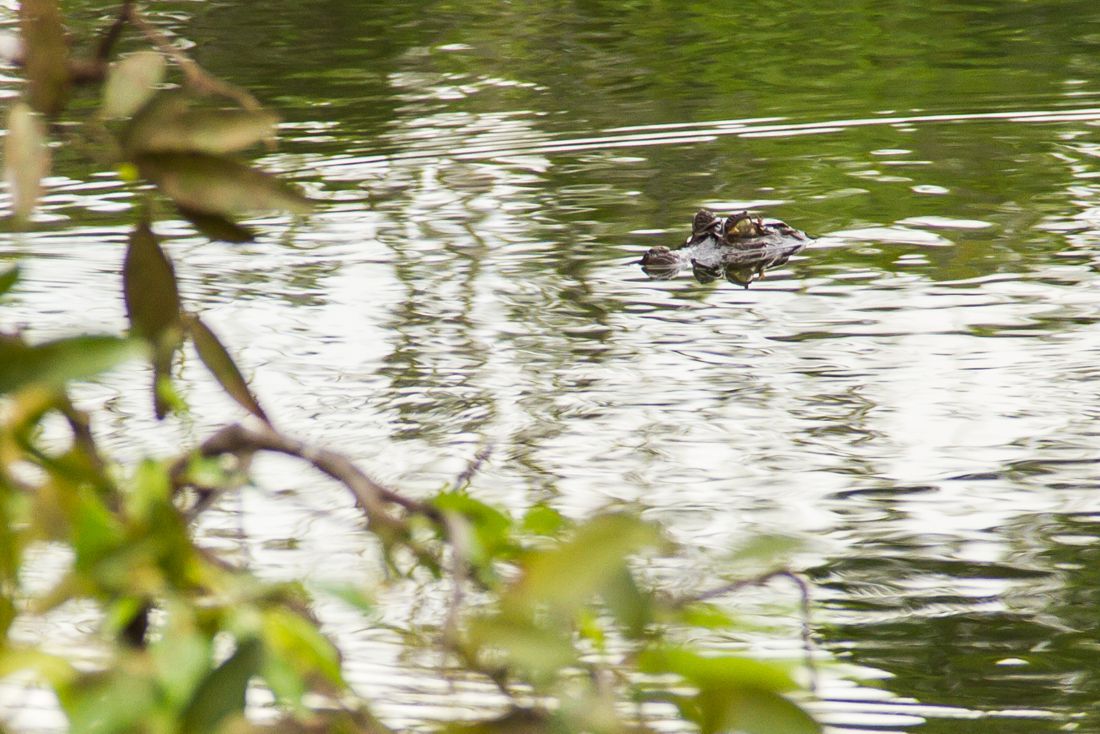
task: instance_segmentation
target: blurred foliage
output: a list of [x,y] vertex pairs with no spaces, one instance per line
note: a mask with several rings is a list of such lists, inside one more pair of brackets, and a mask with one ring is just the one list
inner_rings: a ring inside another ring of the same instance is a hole
[[[344,678],[341,654],[314,618],[303,583],[267,583],[204,546],[192,523],[213,500],[237,487],[253,453],[274,450],[311,463],[347,486],[383,547],[380,564],[403,577],[442,576],[453,590],[447,621],[409,637],[446,653],[449,664],[497,684],[507,711],[447,728],[456,731],[531,732],[620,732],[649,730],[649,716],[679,718],[702,733],[737,731],[777,734],[819,731],[818,725],[786,696],[797,689],[786,666],[707,652],[690,642],[712,629],[737,628],[718,606],[669,597],[646,581],[646,554],[679,552],[660,529],[628,514],[604,514],[573,523],[548,506],[536,506],[519,519],[459,491],[445,491],[425,502],[412,501],[376,484],[339,454],[306,446],[274,429],[228,350],[181,298],[171,260],[154,232],[153,203],[136,210],[120,283],[130,324],[130,335],[92,334],[34,343],[18,333],[0,334],[0,676],[47,687],[55,694],[72,732],[387,732]],[[144,187],[154,186],[206,235],[239,242],[251,236],[234,218],[250,211],[276,209],[304,215],[313,204],[294,188],[228,155],[273,139],[277,119],[247,95],[211,77],[165,43],[128,2],[94,57],[77,64],[68,53],[57,2],[36,0],[21,5],[28,94],[9,108],[5,159],[16,224],[31,227],[36,198],[49,167],[46,117],[59,117],[76,86],[93,82],[102,90],[100,107],[85,123],[90,139],[110,132],[112,161]],[[251,414],[259,429],[231,426],[175,457],[119,463],[103,452],[87,414],[70,400],[70,382],[92,378],[126,360],[146,360],[152,369],[153,412],[162,420],[183,406],[171,374],[180,351],[189,344],[225,392]],[[77,664],[49,643],[12,632],[75,602],[98,612],[86,645],[101,652],[94,665]],[[28,584],[25,570],[44,549],[64,550],[65,566],[49,589]],[[281,717],[268,725],[249,721],[247,702],[254,687],[269,690]],[[109,63],[113,40],[127,26],[140,30],[152,47]],[[354,588],[327,590],[371,619],[371,591]],[[19,270],[0,272],[0,297],[18,286]],[[185,75],[182,85],[172,86],[166,56]]]

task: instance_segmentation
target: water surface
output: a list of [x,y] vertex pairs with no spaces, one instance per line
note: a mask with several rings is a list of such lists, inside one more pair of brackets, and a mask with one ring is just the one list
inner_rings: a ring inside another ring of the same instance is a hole
[[[618,502],[638,503],[698,551],[699,562],[675,571],[683,588],[706,588],[729,572],[722,558],[754,534],[787,534],[803,542],[788,561],[814,581],[815,630],[826,672],[818,712],[839,731],[1001,732],[1100,731],[1098,526],[1100,365],[1100,13],[1093,2],[979,2],[921,7],[899,2],[812,7],[771,2],[679,10],[653,3],[295,3],[157,3],[151,11],[213,70],[253,90],[285,115],[282,147],[259,162],[298,181],[326,204],[306,223],[258,219],[259,241],[243,246],[204,242],[183,223],[162,223],[188,300],[236,351],[275,420],[292,432],[348,452],[379,478],[416,494],[450,483],[481,446],[494,449],[471,491],[518,510],[542,500],[575,515]],[[121,299],[114,289],[133,195],[94,163],[62,150],[37,231],[0,235],[0,260],[23,259],[28,277],[2,324],[31,323],[39,335],[124,327]],[[370,574],[370,547],[341,491],[285,463],[262,464],[259,488],[210,517],[209,540],[248,553],[268,574]],[[723,282],[649,281],[633,262],[650,246],[680,241],[702,205],[723,211],[752,207],[819,237],[817,243],[746,291]],[[396,724],[420,724],[492,702],[476,683],[460,683],[457,701],[425,662],[402,661],[392,640],[333,609],[329,624],[348,647],[351,676]],[[99,428],[122,456],[173,449],[184,430],[152,426],[145,399],[125,393],[130,373],[82,391],[114,419]],[[798,655],[798,619],[792,594],[779,587],[743,601],[781,612],[774,632],[738,641],[763,654]],[[190,363],[199,433],[236,413]],[[87,4],[74,14],[91,28],[100,15]]]

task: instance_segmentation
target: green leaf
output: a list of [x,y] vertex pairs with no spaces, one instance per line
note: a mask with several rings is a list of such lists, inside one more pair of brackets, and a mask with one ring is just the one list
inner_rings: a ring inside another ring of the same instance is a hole
[[0,335],[0,394],[7,393],[30,384],[60,386],[71,380],[86,379],[106,370],[141,352],[141,344],[135,341],[106,336],[84,336],[62,339],[33,346],[28,345],[19,338]]
[[146,153],[135,156],[134,161],[141,175],[154,183],[179,206],[204,213],[230,217],[254,211],[284,210],[303,215],[313,209],[312,201],[275,177],[227,158],[201,153],[188,152],[184,153]]
[[743,734],[819,734],[822,728],[806,711],[782,696],[770,690],[748,687],[734,691],[704,690],[694,696],[686,696],[677,703],[684,717],[697,723],[702,734],[716,734],[733,731]]
[[0,274],[0,296],[2,296],[12,289],[17,282],[20,276],[20,271],[18,266],[13,266]]
[[147,459],[137,464],[130,486],[131,490],[124,499],[127,513],[132,519],[138,519],[147,525],[151,523],[157,513],[163,510],[171,500],[171,484],[165,464]]
[[31,671],[37,679],[56,689],[63,688],[76,679],[78,674],[72,664],[63,657],[47,653],[36,647],[26,647],[11,645],[0,646],[0,680],[18,671]]
[[113,671],[87,675],[63,697],[63,704],[69,718],[69,734],[122,734],[135,731],[138,725],[149,718],[156,705],[156,692],[154,682],[147,677],[124,671]]
[[729,702],[732,713],[730,721],[734,728],[750,734],[819,734],[823,728],[805,710],[789,700],[771,691],[747,689]]
[[25,103],[20,101],[11,106],[8,117],[8,129],[4,147],[5,175],[13,200],[13,216],[18,224],[24,222],[34,210],[41,191],[41,182],[50,170],[50,156],[47,141],[45,126],[41,118]]
[[230,397],[247,410],[265,422],[269,422],[267,416],[250,390],[246,381],[229,353],[216,336],[196,315],[188,314],[186,321],[187,328],[200,359]]
[[172,343],[170,346],[162,349],[154,359],[153,388],[155,414],[158,419],[163,419],[168,412],[172,412],[178,415],[186,415],[189,409],[187,403],[177,389],[170,373],[171,363],[171,358],[177,345]]
[[103,90],[103,98],[101,109],[102,116],[108,119],[128,117],[144,106],[156,91],[156,87],[164,78],[166,67],[164,56],[158,52],[150,50],[143,50],[128,56],[111,65]]
[[70,536],[69,541],[76,556],[74,566],[77,572],[92,571],[94,567],[125,544],[125,528],[104,504],[102,500],[90,491],[83,490],[77,492],[68,507],[69,513]]
[[24,71],[29,82],[29,98],[33,109],[48,115],[57,114],[64,106],[70,79],[68,68],[68,44],[66,40],[61,11],[57,0],[23,0],[18,4],[21,23],[21,33],[26,51]]
[[750,687],[780,692],[794,690],[797,686],[787,671],[781,665],[734,656],[705,656],[688,649],[675,647],[645,649],[639,657],[638,665],[641,672],[655,674],[674,673],[701,689],[716,689],[732,691]]
[[275,607],[265,611],[263,619],[263,635],[269,657],[274,657],[291,666],[300,675],[319,674],[331,684],[340,688],[344,687],[339,654],[329,640],[322,634],[314,623],[285,608]]
[[259,670],[263,651],[259,640],[253,638],[240,641],[234,654],[209,674],[200,684],[184,713],[180,730],[187,732],[215,732],[219,724],[230,715],[244,710],[246,692],[249,681]]
[[610,577],[602,592],[604,600],[625,634],[631,638],[640,638],[653,618],[653,606],[651,597],[639,588],[633,575],[624,564],[618,571]]
[[375,599],[363,588],[357,585],[334,583],[318,583],[314,585],[317,590],[336,598],[360,612],[366,614],[370,614],[376,611]]
[[188,625],[184,625],[175,620],[170,620],[168,628],[149,649],[162,688],[168,700],[175,710],[182,710],[185,704],[191,700],[197,686],[210,672],[213,647],[210,638]]
[[604,589],[622,571],[627,556],[647,546],[655,546],[660,540],[660,535],[654,527],[627,515],[604,515],[581,525],[569,541],[551,550],[532,553],[527,560],[525,577],[510,593],[507,602],[510,606],[528,607],[545,604],[563,613],[569,613],[588,601],[598,592]]
[[222,216],[194,210],[177,205],[177,211],[199,232],[212,240],[234,243],[249,242],[255,240],[255,233],[250,229]]
[[568,525],[568,520],[553,508],[543,504],[537,504],[528,509],[523,518],[521,524],[524,531],[538,535],[549,536],[554,536]]
[[510,535],[512,524],[511,518],[497,509],[470,496],[464,492],[443,492],[432,499],[432,503],[439,511],[454,513],[464,519],[472,533],[464,533],[465,546],[462,550],[466,555],[469,562],[476,567],[484,567],[489,565],[501,555],[511,555],[512,546]]
[[476,618],[469,624],[468,640],[480,653],[479,657],[492,656],[493,651],[503,655],[510,666],[520,669],[535,679],[549,679],[561,670],[576,663],[577,653],[572,642],[569,629],[565,626],[553,629],[540,627],[523,620],[501,616]]
[[671,616],[678,621],[683,624],[706,629],[714,629],[729,628],[735,624],[733,617],[724,609],[717,605],[704,602],[695,602],[678,609],[672,610]]

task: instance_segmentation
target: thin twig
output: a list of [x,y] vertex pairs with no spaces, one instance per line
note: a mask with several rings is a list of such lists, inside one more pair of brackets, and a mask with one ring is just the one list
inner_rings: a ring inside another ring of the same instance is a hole
[[95,440],[91,432],[90,423],[87,413],[77,410],[66,395],[59,400],[59,410],[67,421],[72,432],[74,445],[78,447],[92,464],[97,474],[101,476],[105,475],[106,465],[96,446]]
[[124,0],[114,21],[103,34],[97,47],[94,59],[105,65],[109,61],[112,50],[120,37],[132,13],[133,0]]
[[[265,423],[250,428],[240,424],[232,424],[222,428],[206,439],[198,448],[202,456],[232,455],[247,456],[260,451],[279,453],[305,460],[320,471],[344,485],[353,495],[371,523],[394,528],[404,528],[404,522],[391,515],[385,505],[395,504],[408,512],[426,516],[436,521],[440,520],[439,512],[431,506],[405,497],[381,485],[369,477],[344,455],[327,449],[311,446],[299,440],[286,436]],[[190,456],[178,458],[172,469],[172,477],[181,478]]]
[[481,468],[491,455],[493,450],[493,445],[489,444],[478,450],[469,462],[467,466],[455,479],[453,485],[453,489],[457,491],[467,485]]
[[785,578],[793,582],[799,590],[801,619],[801,634],[805,666],[809,675],[809,691],[816,693],[818,682],[817,670],[813,658],[813,645],[810,614],[811,610],[809,585],[802,577],[787,569],[777,569],[752,578],[735,581],[697,595],[680,603],[680,605],[696,601],[702,601],[725,595],[745,588],[761,586],[777,578]]
[[236,101],[242,108],[250,110],[262,110],[260,103],[247,91],[213,76],[207,72],[193,60],[176,47],[157,27],[147,21],[134,5],[130,5],[127,14],[128,20],[153,44],[163,53],[175,61],[183,73],[189,85],[202,93],[222,96]]
[[451,598],[444,625],[444,640],[457,640],[459,619],[464,597],[464,589],[469,561],[468,554],[470,528],[464,517],[452,512],[443,512],[443,521],[451,551],[451,563],[452,589]]

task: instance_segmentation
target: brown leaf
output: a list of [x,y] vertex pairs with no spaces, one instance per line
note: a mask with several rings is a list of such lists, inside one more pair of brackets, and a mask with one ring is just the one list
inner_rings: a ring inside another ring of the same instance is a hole
[[132,153],[165,152],[185,152],[190,151],[217,154],[242,150],[262,141],[274,139],[278,116],[265,110],[225,109],[190,109],[189,104],[181,106],[178,98],[165,104],[157,100],[151,102],[153,106],[144,114],[136,116],[125,134],[126,147]]
[[196,230],[210,239],[234,243],[252,242],[255,238],[254,231],[220,215],[205,213],[180,206],[176,206],[179,213],[194,226]]
[[127,117],[133,114],[149,101],[156,90],[156,86],[164,77],[166,65],[163,55],[155,51],[145,50],[126,57],[112,65],[103,88],[102,115],[108,119]]
[[172,328],[181,325],[180,299],[173,266],[161,248],[148,223],[143,220],[131,234],[123,268],[124,295],[127,313],[134,334],[154,342]]
[[168,413],[167,386],[163,383],[170,380],[171,361],[181,341],[182,321],[180,298],[172,264],[161,248],[148,223],[143,220],[131,234],[123,268],[124,299],[133,334],[151,342],[153,349],[154,386],[154,406],[158,420]]
[[61,13],[57,0],[24,0],[18,4],[22,35],[25,51],[25,70],[29,83],[28,97],[32,108],[48,115],[54,115],[64,108],[70,79],[67,67],[68,49],[65,39]]
[[182,153],[146,153],[135,156],[134,161],[142,176],[153,182],[180,207],[204,213],[231,217],[249,212],[269,210],[285,210],[293,213],[304,214],[312,210],[314,202],[273,176],[227,158],[203,153],[186,152]]
[[252,393],[245,379],[229,353],[216,336],[197,315],[188,314],[186,320],[187,328],[200,359],[230,397],[251,413],[266,422],[270,421]]
[[8,132],[5,139],[4,162],[5,174],[13,199],[13,215],[17,223],[25,221],[33,211],[41,191],[41,181],[48,174],[50,167],[50,154],[46,142],[46,130],[42,120],[25,102],[15,102],[10,111],[8,119]]

